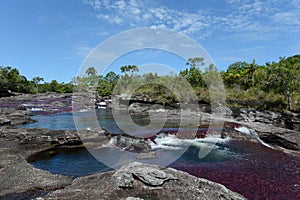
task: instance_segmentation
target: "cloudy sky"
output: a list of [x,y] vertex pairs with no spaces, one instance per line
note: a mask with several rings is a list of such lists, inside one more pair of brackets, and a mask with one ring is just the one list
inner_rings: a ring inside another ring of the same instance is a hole
[[[56,80],[67,82],[76,75],[87,54],[99,44],[114,35],[132,29],[148,27],[166,29],[185,34],[198,42],[209,54],[219,69],[224,70],[230,64],[237,61],[244,61],[251,62],[254,57],[259,65],[269,61],[277,61],[279,56],[291,56],[300,53],[300,0],[191,0],[187,1],[171,0],[31,0],[24,1],[20,0],[0,0],[0,6],[1,10],[0,15],[1,34],[0,41],[1,48],[0,53],[0,66],[13,66],[29,78],[36,76],[44,77],[46,81]],[[175,64],[174,59],[163,54],[152,52],[152,60],[147,53],[149,62],[158,62],[165,59],[165,64],[174,67],[182,66],[185,62]],[[141,57],[135,61],[133,56],[129,57],[124,61],[132,63],[117,62],[117,64],[141,64]]]

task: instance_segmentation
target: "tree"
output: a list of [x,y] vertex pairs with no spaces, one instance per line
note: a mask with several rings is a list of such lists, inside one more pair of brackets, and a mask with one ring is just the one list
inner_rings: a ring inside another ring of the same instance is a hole
[[86,71],[86,73],[88,77],[85,77],[84,79],[85,85],[90,86],[95,86],[98,82],[100,78],[100,76],[97,76],[97,72],[95,68],[93,67],[89,67]]
[[30,92],[30,83],[26,78],[25,76],[20,75],[18,70],[9,66],[5,67],[1,67],[0,65],[0,85],[1,89],[10,90],[16,92],[21,92],[26,93]]
[[222,74],[222,76],[226,86],[234,87],[232,86],[237,85],[241,88],[245,90],[249,89],[251,86],[254,87],[255,81],[254,77],[256,68],[259,67],[255,64],[255,60],[253,58],[253,62],[250,64],[246,62],[243,62],[239,61],[229,65],[227,70],[226,72]]
[[253,88],[255,83],[254,79],[255,73],[257,66],[255,59],[254,60],[253,58],[252,63],[248,64],[248,68],[246,73],[247,73],[249,77],[251,77],[252,86]]
[[115,86],[119,78],[119,74],[118,76],[115,72],[111,71],[109,72],[105,75],[104,80],[108,81],[113,87]]
[[198,67],[191,67],[190,69],[186,69],[182,71],[180,71],[180,76],[184,77],[190,84],[193,88],[199,87],[203,86],[203,82],[204,83],[201,71]]
[[90,67],[86,70],[86,74],[89,76],[93,76],[97,75],[97,71],[96,70],[94,67]]
[[50,84],[49,83],[50,89],[51,92],[56,92],[58,88],[59,85],[57,81],[56,80],[52,80]]
[[39,91],[38,87],[39,89],[39,83],[42,81],[44,81],[44,79],[38,76],[36,77],[35,77],[31,80],[34,82],[36,89],[36,93],[40,92]]
[[109,71],[105,76],[105,77],[99,79],[98,88],[98,95],[101,96],[108,96],[112,94],[115,87],[119,79],[119,75],[112,71]]
[[129,65],[130,67],[129,66],[131,73],[132,77],[133,75],[134,72],[138,72],[139,70],[139,68],[135,65]]
[[180,71],[180,75],[186,79],[191,85],[194,88],[203,86],[204,81],[203,80],[202,73],[199,67],[204,65],[204,58],[196,57],[194,58],[189,58],[186,64],[190,66],[190,67],[191,68]]
[[271,85],[270,87],[277,92],[286,96],[288,103],[288,110],[292,110],[292,93],[299,87],[300,77],[300,55],[298,55],[291,57],[287,58],[281,57],[279,62],[277,63],[273,63],[268,66],[269,73],[268,84]]
[[186,65],[190,65],[193,69],[194,68],[201,66],[204,66],[204,58],[199,57],[195,57],[193,58],[189,58],[186,64]]
[[139,68],[135,65],[124,65],[126,66],[122,66],[120,67],[121,73],[123,73],[127,74],[127,72],[131,72],[131,75],[132,77],[134,72],[138,72],[139,70]]

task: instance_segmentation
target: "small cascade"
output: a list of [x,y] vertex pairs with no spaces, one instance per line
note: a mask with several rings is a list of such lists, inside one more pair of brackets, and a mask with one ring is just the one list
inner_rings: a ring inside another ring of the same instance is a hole
[[256,140],[263,145],[272,149],[273,149],[273,147],[261,140],[258,135],[256,131],[252,129],[250,129],[244,126],[237,126],[239,127],[234,127],[235,130],[239,132],[244,134],[252,139],[255,139]]

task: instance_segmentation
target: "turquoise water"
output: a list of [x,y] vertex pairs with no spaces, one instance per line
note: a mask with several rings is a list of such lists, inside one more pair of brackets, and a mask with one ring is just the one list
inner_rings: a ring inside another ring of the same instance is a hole
[[[40,153],[36,155],[36,159],[31,162],[31,164],[40,169],[46,170],[56,174],[70,175],[75,177],[89,175],[99,172],[109,171],[113,169],[98,161],[87,149],[70,149],[66,150],[52,150]],[[190,162],[210,163],[219,162],[224,162],[230,160],[239,158],[239,152],[225,144],[218,144],[218,146],[211,151],[207,156],[203,158],[199,158],[198,154],[199,148],[195,146],[190,146],[183,154],[177,161]],[[111,163],[118,163],[119,161],[118,157],[114,156],[114,155],[122,153],[122,149],[108,148],[104,148],[102,149],[93,150],[93,155],[102,155],[102,151],[106,151],[105,155],[111,155],[105,157],[105,161]],[[174,150],[167,150],[160,154],[160,158],[164,159],[174,152]],[[148,160],[140,160],[138,161],[148,163]],[[127,157],[128,161],[130,161],[131,157]],[[155,161],[159,162],[159,158]]]
[[[98,110],[93,110],[81,112],[77,112],[73,114],[72,112],[68,112],[48,115],[36,115],[31,118],[37,121],[37,122],[29,124],[21,125],[15,127],[17,128],[44,128],[54,130],[69,130],[84,129],[88,127],[93,128],[105,127],[109,131],[113,133],[123,133],[115,122],[111,110],[105,109],[96,109]],[[147,116],[141,115],[132,115],[131,117],[134,122],[141,125],[145,125],[149,123]],[[123,111],[119,111],[117,114],[125,119],[127,117],[127,113]],[[127,119],[122,121],[118,123],[121,123],[130,123]],[[81,122],[77,124],[77,128],[74,119],[74,118]],[[94,114],[97,117],[95,122]]]
[[30,117],[33,119],[37,121],[37,122],[29,124],[21,125],[15,127],[18,128],[42,128],[54,130],[74,130],[76,129],[72,113],[68,112],[69,113],[62,113],[50,115],[37,115]]
[[[105,165],[100,162],[95,158],[85,149],[68,149],[70,150],[46,152],[42,152],[37,155],[38,159],[33,161],[32,164],[36,167],[40,169],[49,171],[55,174],[60,174],[74,176],[78,177],[79,176],[83,176],[93,174],[99,172],[110,171],[111,169]],[[50,152],[53,155],[49,155]]]

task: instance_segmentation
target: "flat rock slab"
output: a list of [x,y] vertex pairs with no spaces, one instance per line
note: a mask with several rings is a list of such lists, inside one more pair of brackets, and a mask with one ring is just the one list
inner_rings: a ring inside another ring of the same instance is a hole
[[49,172],[45,171],[35,168],[26,161],[26,152],[24,152],[18,147],[18,143],[15,141],[5,141],[1,140],[0,145],[0,199],[4,198],[6,195],[14,193],[14,194],[18,193],[21,194],[26,192],[30,190],[41,189],[46,190],[50,189],[50,190],[64,187],[72,183],[73,178],[65,176],[52,174]]
[[135,162],[124,166],[118,170],[111,172],[100,173],[84,177],[77,178],[73,181],[72,185],[68,186],[64,189],[51,192],[45,196],[36,199],[42,200],[63,199],[65,200],[70,199],[137,199],[199,199],[205,200],[220,199],[235,199],[240,200],[245,198],[239,194],[231,191],[221,184],[215,183],[208,180],[195,177],[184,172],[169,168],[163,168],[155,165],[151,165]]
[[[76,131],[58,131],[43,129],[17,129],[0,127],[0,199],[6,198],[11,199],[7,196],[21,196],[29,191],[34,191],[38,190],[45,191],[59,189],[71,184],[74,178],[73,177],[54,174],[36,168],[27,162],[28,158],[43,150],[54,148],[82,148],[82,143],[79,138]],[[92,136],[96,136],[100,131],[82,131],[81,136],[89,135],[85,138],[92,140]],[[106,138],[104,135],[102,138]]]

